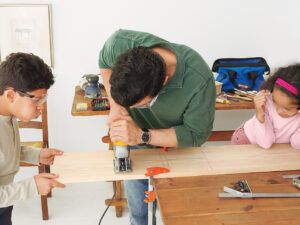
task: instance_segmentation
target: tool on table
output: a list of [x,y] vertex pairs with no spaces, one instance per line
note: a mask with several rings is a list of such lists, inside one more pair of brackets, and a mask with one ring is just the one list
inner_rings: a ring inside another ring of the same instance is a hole
[[117,142],[113,142],[114,158],[113,162],[114,164],[114,169],[115,173],[126,172],[131,172],[132,170],[132,165],[131,160],[129,156],[130,155],[130,151],[128,146],[126,143],[119,141],[115,141]]
[[101,96],[101,91],[100,87],[102,86],[103,88],[103,85],[98,83],[99,79],[99,75],[91,74],[85,74],[81,79],[79,83],[80,87],[84,90],[85,94],[85,97],[90,98],[95,98]]
[[296,175],[296,174],[294,175],[283,175],[283,178],[286,179],[292,179],[292,182],[293,186],[294,186],[300,189],[300,175]]
[[91,103],[92,109],[93,111],[97,111],[108,110],[110,109],[110,106],[108,98],[100,97],[102,98],[97,98],[93,99]]
[[219,103],[226,104],[230,104],[230,102],[226,99],[220,96],[219,95],[216,99],[216,102]]
[[251,101],[252,103],[253,99],[254,98],[239,96],[241,95],[234,94],[222,93],[222,96],[227,98],[236,99],[247,101]]
[[154,176],[159,174],[166,173],[170,172],[170,170],[166,168],[162,167],[152,167],[145,169],[147,170],[145,176],[148,177],[149,177],[148,184],[148,191],[145,191],[146,197],[144,200],[145,203],[148,203],[148,225],[153,225],[153,218],[154,204],[153,204],[156,198],[154,189],[153,184],[153,178]]
[[239,180],[234,186],[234,188],[231,188],[224,186],[224,192],[222,193],[220,193],[217,195],[221,198],[298,198],[300,197],[300,193],[254,193],[252,192],[248,183],[246,180]]
[[243,97],[248,97],[253,99],[256,95],[257,93],[258,92],[254,90],[252,91],[245,91],[235,88],[234,91],[234,93]]
[[87,103],[77,103],[76,106],[76,111],[87,111],[88,107]]

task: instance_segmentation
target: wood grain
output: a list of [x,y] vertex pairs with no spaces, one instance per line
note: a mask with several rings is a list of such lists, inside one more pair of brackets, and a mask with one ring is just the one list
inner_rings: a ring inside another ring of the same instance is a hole
[[170,173],[158,175],[156,178],[182,177],[206,175],[229,174],[256,172],[281,171],[300,169],[300,151],[292,149],[289,145],[282,145],[274,145],[270,150],[265,150],[255,145],[235,145],[215,146],[196,148],[185,148],[171,149],[167,152],[164,152],[160,149],[132,150],[130,154],[133,166],[133,170],[131,173],[115,174],[113,168],[113,151],[77,152],[65,152],[63,156],[57,157],[51,171],[60,174],[59,180],[64,183],[72,183],[136,179],[145,179],[145,174],[146,168],[156,166],[166,167],[170,169]]
[[299,169],[298,171],[276,172],[253,173],[225,175],[202,176],[181,178],[155,179],[154,183],[157,194],[161,214],[165,225],[196,225],[200,224],[211,225],[265,225],[269,224],[284,225],[294,225],[299,224],[298,217],[300,210],[300,198],[288,199],[281,199],[277,198],[269,199],[262,198],[252,199],[224,199],[218,198],[218,193],[223,191],[223,186],[232,186],[237,180],[246,179],[250,185],[253,192],[270,192],[274,193],[278,192],[289,193],[299,192],[299,189],[292,186],[291,181],[282,178],[282,174],[300,174]]

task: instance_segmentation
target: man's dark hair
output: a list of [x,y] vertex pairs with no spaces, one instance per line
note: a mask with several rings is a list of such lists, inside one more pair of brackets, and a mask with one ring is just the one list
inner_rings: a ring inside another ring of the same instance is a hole
[[[282,67],[280,68],[270,77],[263,83],[260,89],[263,90],[263,89],[268,90],[272,92],[275,86],[285,93],[289,96],[296,99],[298,102],[299,109],[300,107],[300,64],[298,63],[296,64],[290,65],[286,67]],[[279,77],[297,89],[298,93],[299,94],[295,95],[289,91],[277,84],[276,85],[276,81]]]
[[166,75],[166,68],[165,63],[162,57],[158,54],[147,47],[137,47],[128,50],[124,53],[120,55],[117,59],[116,63],[112,69],[112,74],[110,79],[111,89],[111,95],[115,102],[122,106],[127,107],[131,106],[135,104],[147,96],[151,97],[155,97],[159,92],[162,88]]
[[19,91],[28,92],[33,91],[39,89],[49,89],[54,82],[54,78],[50,67],[44,63],[42,59],[32,54],[22,53],[11,53],[6,59],[0,66],[0,95],[2,95],[7,88],[12,88]]

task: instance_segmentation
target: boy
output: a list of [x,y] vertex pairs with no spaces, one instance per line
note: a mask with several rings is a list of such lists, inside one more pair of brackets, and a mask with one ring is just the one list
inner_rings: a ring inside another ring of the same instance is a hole
[[54,78],[50,68],[38,57],[32,54],[20,53],[12,53],[7,58],[0,66],[0,225],[11,225],[11,214],[14,203],[19,200],[35,196],[38,194],[42,195],[46,195],[55,187],[63,188],[64,185],[54,180],[59,176],[55,174],[43,173],[30,178],[13,184],[13,179],[19,168],[19,162],[23,161],[35,164],[42,163],[48,165],[52,164],[55,156],[62,154],[62,151],[54,149],[47,149],[45,148],[40,150],[29,147],[20,146],[20,140],[17,119],[27,122],[40,116],[43,104],[46,100],[47,96],[47,91],[54,82]]

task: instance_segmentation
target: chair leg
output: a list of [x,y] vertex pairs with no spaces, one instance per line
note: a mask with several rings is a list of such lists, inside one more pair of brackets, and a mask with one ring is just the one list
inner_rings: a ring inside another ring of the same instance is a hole
[[[121,201],[122,200],[122,196],[121,181],[115,181],[115,185],[114,185],[116,193],[115,199],[118,201]],[[116,217],[120,217],[122,216],[123,208],[122,206],[117,206],[115,207],[116,213]]]
[[[50,165],[45,165],[45,171],[46,173],[50,173],[51,172]],[[53,191],[49,192],[47,196],[48,198],[52,197],[52,192]]]
[[[42,195],[41,197],[41,201],[42,215],[43,220],[47,220],[49,219],[48,208],[47,196]],[[39,168],[39,173],[43,173],[46,172],[46,167],[45,165],[41,165],[37,168]]]
[[41,202],[42,212],[42,216],[43,220],[48,220],[49,218],[48,211],[48,207],[47,196],[41,196]]

